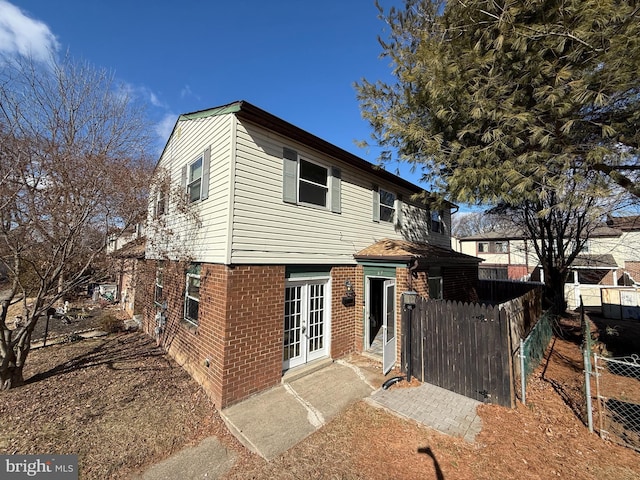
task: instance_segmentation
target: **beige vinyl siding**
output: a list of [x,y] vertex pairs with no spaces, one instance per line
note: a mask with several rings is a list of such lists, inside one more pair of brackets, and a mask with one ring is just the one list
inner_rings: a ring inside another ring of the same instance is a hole
[[[232,142],[231,128],[233,116],[229,115],[189,120],[182,120],[178,122],[157,167],[167,169],[171,174],[172,189],[178,189],[181,183],[182,168],[197,159],[207,148],[211,148],[208,198],[188,204],[190,210],[196,212],[199,223],[192,221],[194,217],[185,216],[179,212],[176,203],[169,204],[166,218],[170,239],[166,240],[171,243],[169,257],[176,259],[216,263],[224,263],[227,257],[228,245],[229,203]],[[163,254],[162,248],[153,247],[149,249],[148,256],[153,257]],[[164,241],[160,238],[151,240],[151,245],[161,245]]]
[[[410,231],[413,240],[427,240],[446,247],[450,242],[448,234],[429,234],[425,224],[415,224],[416,220],[429,215],[413,215],[416,208],[405,203],[403,218],[408,224],[400,231],[396,231],[394,224],[386,222],[374,222],[372,216],[372,184],[408,199],[411,194],[352,167],[244,121],[238,121],[235,171],[231,263],[285,263],[354,264],[353,254],[382,238],[401,238]],[[284,146],[294,149],[304,158],[322,165],[330,170],[332,166],[341,168],[341,214],[318,207],[285,203],[282,198],[282,151]]]

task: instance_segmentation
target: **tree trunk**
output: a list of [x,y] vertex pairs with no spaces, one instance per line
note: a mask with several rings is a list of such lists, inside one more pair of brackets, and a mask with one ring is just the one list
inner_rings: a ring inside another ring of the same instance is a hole
[[[27,351],[21,355],[17,354],[13,350],[9,350],[9,357],[2,359],[2,363],[0,365],[0,390],[6,390],[23,385],[24,381],[23,375],[24,361],[27,355]],[[22,358],[22,362],[18,362],[18,358]]]
[[546,306],[552,314],[561,315],[566,312],[567,304],[565,297],[565,285],[567,274],[556,268],[549,268],[545,273],[545,296]]
[[26,360],[30,350],[31,335],[33,327],[18,335],[19,341],[16,343],[11,342],[11,335],[5,336],[9,341],[4,350],[6,353],[5,357],[0,359],[0,390],[6,390],[23,385],[24,383],[23,371]]

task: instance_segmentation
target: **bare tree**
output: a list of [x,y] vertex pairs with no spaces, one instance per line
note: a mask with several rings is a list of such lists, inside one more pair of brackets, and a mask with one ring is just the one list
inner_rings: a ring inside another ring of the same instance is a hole
[[[23,369],[29,352],[32,333],[39,319],[59,300],[78,287],[95,280],[98,274],[93,266],[103,257],[108,238],[144,220],[151,167],[146,152],[150,139],[143,109],[138,108],[126,89],[116,87],[112,74],[83,63],[77,63],[68,56],[59,60],[52,57],[46,65],[24,57],[3,60],[0,79],[0,268],[6,270],[9,281],[0,291],[0,390],[23,384]],[[11,304],[22,303],[25,314],[21,326],[10,325],[6,314]]]
[[455,237],[463,237],[490,232],[498,231],[506,233],[514,233],[516,228],[511,217],[505,215],[493,214],[486,212],[471,212],[467,213],[459,213],[453,216],[452,221],[452,232]]

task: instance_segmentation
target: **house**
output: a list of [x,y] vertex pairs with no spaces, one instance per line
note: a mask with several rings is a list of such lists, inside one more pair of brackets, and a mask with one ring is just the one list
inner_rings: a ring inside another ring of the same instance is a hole
[[126,313],[132,317],[139,314],[139,308],[136,307],[136,289],[140,282],[141,270],[144,266],[143,260],[145,256],[145,246],[146,242],[144,237],[140,236],[129,241],[110,254],[112,262],[111,266],[120,306]]
[[[626,216],[624,217],[609,217],[606,222],[591,231],[578,256],[572,263],[570,276],[566,285],[565,292],[569,308],[579,307],[581,297],[585,306],[599,307],[601,300],[600,290],[604,286],[636,285],[640,280],[640,216]],[[526,238],[523,232],[514,229],[510,231],[495,231],[454,239],[453,245],[459,245],[458,251],[484,259],[479,269],[479,278],[522,279],[544,281],[544,276],[541,270],[532,240]]]
[[143,327],[204,387],[219,409],[278,384],[285,373],[316,361],[339,358],[349,353],[372,351],[379,345],[385,372],[398,363],[400,347],[401,292],[412,289],[426,295],[465,300],[473,296],[479,260],[450,250],[450,203],[436,209],[422,189],[243,100],[226,105],[180,116],[158,161],[149,210],[146,251],[147,280],[143,295]]
[[454,245],[459,245],[456,250],[465,254],[475,256],[483,260],[479,268],[479,278],[483,279],[516,280],[524,279],[529,280],[534,272],[539,279],[539,274],[536,270],[539,263],[531,241],[527,239],[524,233],[515,228],[508,231],[492,231],[475,235],[454,239]]

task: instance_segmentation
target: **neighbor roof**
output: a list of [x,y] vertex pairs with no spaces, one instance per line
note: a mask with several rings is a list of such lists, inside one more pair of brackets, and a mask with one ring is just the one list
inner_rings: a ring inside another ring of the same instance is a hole
[[354,256],[355,260],[367,261],[399,261],[408,262],[414,259],[418,259],[422,263],[427,264],[458,263],[479,263],[483,261],[482,259],[472,256],[460,253],[450,249],[424,243],[413,242],[402,240],[383,239],[358,252]]
[[617,268],[618,266],[614,258],[611,254],[593,255],[586,254],[582,254],[575,258],[571,265],[572,268],[592,269],[593,268]]
[[635,231],[640,230],[640,216],[628,216],[624,217],[609,217],[606,224],[613,228],[619,229],[623,231]]

